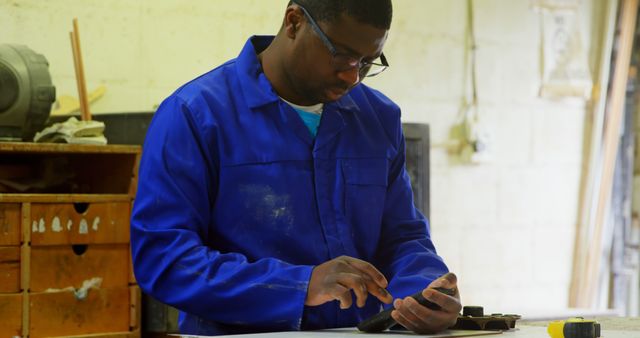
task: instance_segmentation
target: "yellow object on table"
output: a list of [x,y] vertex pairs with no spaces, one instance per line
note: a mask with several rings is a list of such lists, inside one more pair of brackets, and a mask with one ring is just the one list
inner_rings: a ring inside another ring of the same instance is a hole
[[600,337],[600,324],[593,320],[586,320],[582,318],[572,318],[567,320],[553,321],[548,324],[547,331],[551,338],[596,338]]

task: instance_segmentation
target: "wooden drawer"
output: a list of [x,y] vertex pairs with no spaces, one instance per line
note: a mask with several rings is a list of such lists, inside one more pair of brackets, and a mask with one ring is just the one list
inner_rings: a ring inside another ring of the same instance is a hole
[[30,294],[30,315],[29,330],[31,338],[113,332],[125,332],[130,330],[130,294],[129,287],[121,287],[119,288],[110,288],[90,289],[85,299],[77,299],[73,292],[68,291],[37,293]]
[[130,202],[113,202],[111,203],[35,203],[31,205],[31,246],[46,245],[117,243],[129,243]]
[[15,293],[20,292],[20,247],[16,246],[8,247],[0,247],[0,293]]
[[13,245],[18,246],[21,242],[21,205],[18,203],[0,203],[0,246],[11,246]]
[[31,248],[30,283],[30,291],[37,292],[52,289],[62,289],[70,287],[77,288],[82,287],[83,283],[94,278],[100,278],[100,288],[123,287],[128,286],[129,272],[129,248],[128,244],[93,244],[89,245],[41,246]]
[[22,294],[0,294],[0,337],[7,337],[22,336]]

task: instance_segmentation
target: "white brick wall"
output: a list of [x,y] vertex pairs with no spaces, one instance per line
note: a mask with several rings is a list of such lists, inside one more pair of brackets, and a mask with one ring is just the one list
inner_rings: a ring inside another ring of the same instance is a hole
[[[453,165],[441,145],[447,141],[449,129],[457,119],[464,87],[464,36],[466,21],[466,0],[394,0],[394,22],[385,51],[392,67],[379,77],[366,81],[384,92],[402,106],[404,121],[430,123],[434,148],[432,152],[432,232],[439,251],[459,276],[464,304],[484,305],[488,312],[512,312],[543,308],[557,310],[566,307],[570,274],[582,155],[585,108],[581,102],[562,101],[554,102],[538,98],[539,74],[540,19],[525,0],[475,0],[479,106],[481,123],[491,135],[492,161],[479,165]],[[243,0],[229,1],[137,0],[81,1],[0,0],[0,42],[24,43],[48,57],[58,94],[76,95],[68,34],[73,16],[79,17],[88,84],[90,90],[101,84],[107,85],[107,95],[92,108],[94,113],[121,111],[149,111],[179,85],[236,55],[249,34],[274,34],[280,25],[286,1]],[[597,24],[598,0],[583,0],[581,11],[587,49]]]
[[[432,154],[432,232],[438,249],[454,271],[459,272],[464,304],[484,305],[488,312],[518,312],[542,314],[542,309],[557,313],[566,307],[572,265],[573,243],[577,214],[583,143],[583,131],[586,112],[584,102],[577,100],[551,101],[537,97],[540,80],[540,20],[527,1],[492,0],[475,0],[479,110],[481,124],[491,137],[492,160],[486,164],[461,166],[454,165],[443,148],[434,148]],[[395,20],[389,44],[395,48],[388,53],[393,68],[374,83],[402,105],[405,120],[431,123],[433,144],[446,144],[450,126],[456,121],[463,91],[463,53],[466,1],[399,1],[395,2]],[[580,14],[587,47],[592,38],[595,1],[583,1]],[[408,51],[402,47],[420,40],[426,45],[419,50]],[[396,62],[396,54],[403,55],[402,62],[421,65],[413,68]],[[404,27],[413,27],[411,39],[404,36]],[[396,86],[388,84],[408,83],[416,87]]]

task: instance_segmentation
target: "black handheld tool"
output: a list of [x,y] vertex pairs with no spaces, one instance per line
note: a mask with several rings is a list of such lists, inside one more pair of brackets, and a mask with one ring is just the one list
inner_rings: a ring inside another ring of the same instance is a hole
[[[374,315],[358,324],[357,328],[361,331],[373,333],[374,332],[380,332],[385,330],[397,323],[390,315],[394,308],[390,308],[375,315]],[[440,306],[434,303],[429,301],[422,296],[422,290],[410,296],[422,305],[433,310],[441,310]],[[450,296],[455,295],[455,290],[438,287],[433,289]]]

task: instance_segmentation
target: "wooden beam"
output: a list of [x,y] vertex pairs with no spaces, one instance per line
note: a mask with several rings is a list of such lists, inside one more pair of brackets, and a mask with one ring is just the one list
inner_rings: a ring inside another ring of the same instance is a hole
[[630,61],[634,37],[638,7],[638,0],[622,0],[619,19],[619,30],[618,47],[616,51],[615,68],[612,78],[610,93],[606,108],[606,118],[603,130],[602,159],[602,170],[597,178],[600,183],[597,190],[597,201],[595,213],[593,219],[589,219],[588,230],[593,224],[593,230],[588,239],[583,238],[588,244],[581,250],[587,254],[574,257],[576,264],[581,267],[578,272],[574,271],[572,290],[572,300],[575,306],[591,308],[595,306],[599,276],[602,265],[601,257],[603,253],[603,235],[611,201],[613,179],[620,136],[620,129],[622,121]]

